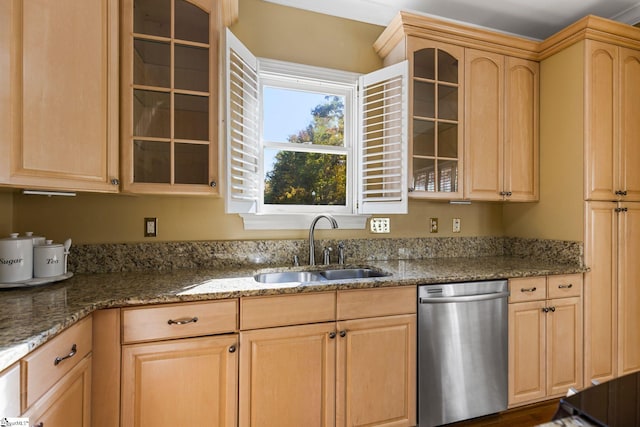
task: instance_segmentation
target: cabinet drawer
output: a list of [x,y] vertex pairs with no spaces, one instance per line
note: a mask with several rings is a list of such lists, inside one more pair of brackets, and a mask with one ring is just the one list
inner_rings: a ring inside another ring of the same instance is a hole
[[541,300],[546,298],[546,277],[529,277],[527,278],[519,278],[509,279],[509,290],[510,292],[509,303]]
[[583,278],[582,274],[572,274],[568,275],[556,275],[547,277],[548,294],[548,298],[557,298],[581,296],[582,292]]
[[237,299],[197,303],[183,303],[152,306],[122,310],[123,343],[190,337],[233,332],[237,329]]
[[68,329],[50,341],[23,358],[21,364],[24,398],[22,410],[26,410],[59,380],[82,360],[88,354],[92,351],[92,318],[88,317]]
[[352,319],[416,313],[417,301],[417,287],[413,286],[408,286],[404,287],[364,289],[342,291],[338,291],[337,298],[337,316],[338,320]]
[[331,321],[335,321],[335,292],[322,293],[253,297],[242,298],[241,303],[240,324],[242,330],[253,329]]

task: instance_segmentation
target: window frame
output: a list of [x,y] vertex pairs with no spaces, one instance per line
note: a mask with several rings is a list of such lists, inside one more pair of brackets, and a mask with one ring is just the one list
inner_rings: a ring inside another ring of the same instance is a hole
[[227,28],[224,34],[224,81],[225,95],[221,100],[225,108],[221,149],[226,181],[224,185],[225,213],[238,213],[243,219],[245,229],[273,230],[278,229],[305,229],[318,213],[330,212],[328,205],[313,205],[313,212],[302,212],[298,209],[287,212],[264,212],[264,151],[262,143],[261,79],[283,74],[284,69],[291,78],[312,80],[316,83],[346,85],[354,88],[353,106],[356,112],[349,127],[345,122],[345,132],[353,133],[351,140],[351,170],[347,201],[351,208],[343,213],[334,214],[341,228],[363,229],[370,214],[406,214],[408,210],[408,174],[409,84],[408,60],[363,75],[355,73],[255,57]]
[[[260,151],[259,170],[260,184],[257,211],[264,214],[315,214],[326,213],[348,215],[355,213],[354,201],[356,197],[355,186],[357,175],[356,147],[357,137],[356,125],[357,107],[357,94],[358,74],[274,60],[258,58],[258,92],[260,97],[258,113],[260,118],[259,147]],[[265,178],[264,161],[265,150],[269,148],[300,152],[345,155],[347,160],[346,193],[345,205],[280,205],[264,203]],[[341,96],[344,100],[344,147],[313,145],[302,145],[285,142],[266,141],[264,137],[264,107],[262,95],[265,87],[295,90]]]

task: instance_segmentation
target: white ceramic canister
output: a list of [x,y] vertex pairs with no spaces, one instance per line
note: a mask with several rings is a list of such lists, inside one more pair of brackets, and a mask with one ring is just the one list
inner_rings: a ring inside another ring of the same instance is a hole
[[18,237],[18,233],[12,233],[9,238],[0,239],[0,283],[11,283],[29,280],[33,277],[33,242],[32,237]]
[[64,246],[61,244],[53,244],[51,240],[46,240],[44,245],[33,246],[34,261],[33,259],[33,267],[34,277],[39,278],[59,276],[64,274],[65,259],[64,252]]
[[31,237],[33,242],[33,246],[41,245],[45,244],[46,239],[45,238],[44,236],[35,236],[34,237],[33,232],[28,231],[30,232],[25,232],[25,234],[27,237]]

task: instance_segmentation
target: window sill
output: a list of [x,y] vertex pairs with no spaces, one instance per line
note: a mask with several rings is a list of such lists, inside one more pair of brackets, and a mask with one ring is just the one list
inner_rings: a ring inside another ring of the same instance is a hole
[[[308,229],[312,221],[318,214],[240,214],[243,220],[245,230],[285,230]],[[365,229],[367,221],[370,215],[337,215],[332,215],[338,223],[340,229]],[[328,221],[319,221],[316,228],[323,229],[328,229],[330,226]]]

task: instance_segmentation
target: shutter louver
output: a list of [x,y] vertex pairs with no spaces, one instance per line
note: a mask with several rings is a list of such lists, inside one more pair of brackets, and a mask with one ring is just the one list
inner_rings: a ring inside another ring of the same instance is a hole
[[227,178],[226,209],[228,213],[255,213],[257,208],[260,185],[259,178],[259,118],[258,114],[259,94],[257,67],[257,60],[241,42],[227,29],[226,34],[226,112],[227,116],[226,131]]
[[407,168],[408,164],[407,147],[408,93],[407,89],[408,63],[405,61],[369,74],[360,78],[359,115],[361,122],[359,146],[360,148],[359,159],[361,167],[359,175],[359,213],[407,213]]

